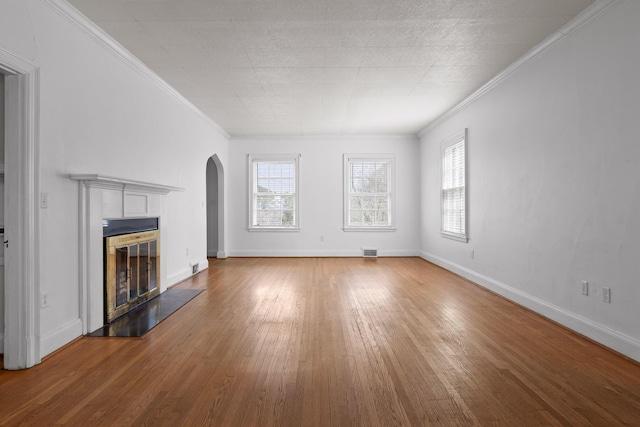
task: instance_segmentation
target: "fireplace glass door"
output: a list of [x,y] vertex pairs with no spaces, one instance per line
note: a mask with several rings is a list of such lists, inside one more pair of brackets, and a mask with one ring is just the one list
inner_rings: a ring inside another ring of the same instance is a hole
[[107,273],[105,278],[106,324],[134,308],[141,303],[159,294],[159,232],[156,230],[109,237],[105,238],[106,244],[106,263],[105,268]]

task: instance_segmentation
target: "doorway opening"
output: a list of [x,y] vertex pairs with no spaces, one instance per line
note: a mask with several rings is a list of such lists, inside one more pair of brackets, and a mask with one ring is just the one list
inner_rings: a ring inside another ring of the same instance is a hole
[[0,73],[0,243],[0,332],[0,354],[4,354],[4,348],[5,312],[4,308],[5,302],[5,288],[4,245],[4,234],[5,214],[4,210],[5,202],[4,198],[5,194],[4,188],[5,150],[5,101],[4,74]]
[[3,362],[5,369],[24,369],[40,363],[40,296],[38,243],[39,239],[39,214],[37,210],[38,178],[38,127],[39,69],[29,62],[5,50],[0,49],[0,72],[3,76],[3,87],[2,95],[4,127],[3,131],[4,147],[2,151],[4,163],[3,172],[3,217],[4,235],[2,240],[4,269],[3,307],[4,311]]
[[206,171],[206,196],[207,200],[206,204],[207,210],[207,256],[215,258],[226,258],[224,247],[224,176],[222,163],[217,155],[213,155],[207,160]]

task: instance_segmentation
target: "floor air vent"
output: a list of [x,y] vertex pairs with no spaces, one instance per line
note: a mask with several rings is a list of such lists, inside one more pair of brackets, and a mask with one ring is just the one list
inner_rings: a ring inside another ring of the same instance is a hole
[[377,249],[364,249],[363,247],[363,257],[366,258],[376,258],[378,257],[378,253]]

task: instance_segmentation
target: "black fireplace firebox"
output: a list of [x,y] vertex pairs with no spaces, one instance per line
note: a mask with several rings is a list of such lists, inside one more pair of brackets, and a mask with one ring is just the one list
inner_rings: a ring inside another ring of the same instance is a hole
[[103,220],[104,254],[104,280],[105,324],[110,323],[142,303],[158,295],[160,291],[159,285],[160,271],[160,236],[158,226],[158,218],[139,218],[135,219]]

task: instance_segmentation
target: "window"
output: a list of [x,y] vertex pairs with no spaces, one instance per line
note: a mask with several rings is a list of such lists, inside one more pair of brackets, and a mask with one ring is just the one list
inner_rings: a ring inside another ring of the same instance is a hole
[[466,184],[466,149],[467,131],[466,129],[446,141],[442,145],[442,178],[441,201],[441,234],[445,237],[467,242],[468,238],[466,206],[467,193]]
[[345,170],[344,174],[345,180],[345,198],[344,231],[365,230],[393,230],[393,166],[394,160],[392,155],[375,155],[349,154],[344,157]]
[[300,155],[295,155],[265,155],[249,156],[250,186],[250,197],[249,230],[299,230],[298,187],[298,162]]

